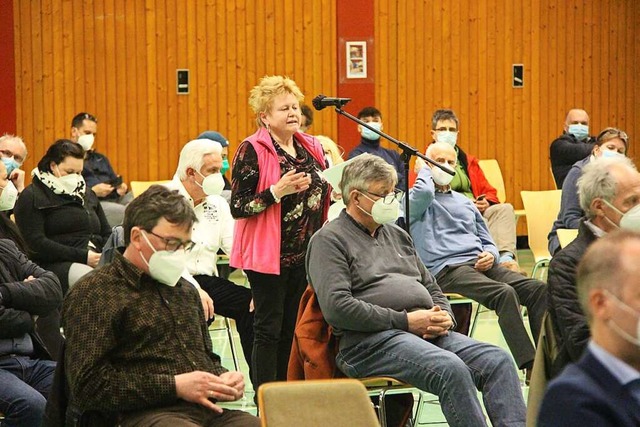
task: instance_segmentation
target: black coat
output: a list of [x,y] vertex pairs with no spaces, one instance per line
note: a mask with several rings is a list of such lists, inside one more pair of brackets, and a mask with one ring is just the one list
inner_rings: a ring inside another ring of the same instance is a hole
[[590,244],[594,242],[597,238],[589,228],[585,225],[584,220],[580,223],[578,236],[568,245],[553,256],[549,266],[547,290],[548,310],[554,326],[553,330],[558,344],[558,355],[551,367],[550,371],[554,377],[569,363],[578,361],[587,345],[590,335],[590,331],[588,323],[579,301],[576,285],[576,278],[577,266]]
[[25,188],[18,199],[14,211],[17,224],[32,253],[32,257],[39,265],[56,273],[62,284],[65,294],[68,287],[68,271],[73,262],[86,264],[87,260],[89,240],[96,245],[96,250],[100,252],[105,241],[109,237],[111,230],[95,192],[87,188],[83,205],[76,197],[56,194],[35,177],[32,184]]
[[590,137],[584,142],[576,139],[572,134],[565,133],[553,141],[550,147],[550,159],[552,171],[556,185],[558,189],[562,188],[563,182],[574,163],[587,157],[592,151],[595,144],[595,139]]
[[[0,292],[2,296],[2,302],[0,306],[0,338],[16,338],[28,333],[32,335],[37,356],[51,358],[34,329],[33,315],[45,316],[58,309],[62,302],[63,295],[58,279],[52,272],[44,270],[30,260],[18,249],[13,241],[6,239],[0,239]],[[23,281],[32,275],[35,280]]]

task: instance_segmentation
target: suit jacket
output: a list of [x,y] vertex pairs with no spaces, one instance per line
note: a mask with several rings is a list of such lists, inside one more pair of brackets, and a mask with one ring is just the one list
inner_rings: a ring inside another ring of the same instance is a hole
[[634,399],[629,390],[621,385],[608,369],[597,360],[588,348],[578,363],[569,365],[559,377],[551,382],[543,400],[538,420],[538,427],[553,427],[557,426],[570,427],[574,426],[585,427],[625,427],[640,426],[640,403]]

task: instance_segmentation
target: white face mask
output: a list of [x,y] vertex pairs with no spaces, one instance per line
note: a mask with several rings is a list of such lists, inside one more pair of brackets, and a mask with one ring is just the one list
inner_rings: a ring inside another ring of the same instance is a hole
[[196,184],[202,188],[206,195],[220,195],[224,188],[225,183],[223,177],[221,173],[214,173],[207,176],[202,175],[200,172],[196,171],[203,179],[202,185],[196,181]]
[[145,232],[141,230],[142,235],[147,244],[154,251],[148,262],[144,257],[140,251],[140,254],[142,259],[149,268],[149,274],[158,281],[169,286],[175,286],[180,278],[185,268],[187,260],[187,255],[184,249],[173,251],[157,251],[150,242],[147,237]]
[[630,343],[640,347],[640,313],[622,301],[617,297],[609,291],[605,290],[605,293],[609,295],[621,308],[631,314],[637,318],[636,333],[635,337],[622,329],[621,327],[617,325],[613,319],[610,319],[608,322],[611,329],[615,331],[618,335]]
[[626,213],[623,213],[609,202],[603,199],[603,202],[613,209],[621,215],[622,215],[619,226],[617,225],[607,218],[612,224],[619,228],[634,231],[640,231],[640,205],[637,205],[628,210]]
[[[452,180],[453,180],[454,176],[449,174],[446,172],[435,166],[432,166],[431,169],[433,180],[436,184],[441,186],[445,186],[449,185]],[[443,164],[443,166],[448,167],[448,164]]]
[[57,185],[67,194],[73,194],[81,185],[81,183],[84,183],[84,178],[80,174],[74,173],[61,176],[58,166],[56,164],[56,170],[59,176],[54,176]]
[[389,204],[384,203],[384,198],[381,198],[375,201],[362,192],[361,194],[373,202],[374,202],[370,213],[366,211],[358,205],[357,207],[366,214],[372,217],[375,222],[380,225],[396,221],[398,219],[400,211],[399,208],[399,202],[397,198],[394,198],[392,202]]
[[447,144],[453,147],[455,147],[457,142],[457,138],[458,132],[452,131],[437,131],[436,134],[436,142],[446,143]]
[[78,137],[78,144],[81,145],[84,151],[89,151],[92,147],[94,143],[95,138],[93,134],[84,134]]
[[0,195],[0,211],[7,211],[13,209],[18,196],[18,192],[12,181],[8,181],[7,185],[2,189],[2,193]]

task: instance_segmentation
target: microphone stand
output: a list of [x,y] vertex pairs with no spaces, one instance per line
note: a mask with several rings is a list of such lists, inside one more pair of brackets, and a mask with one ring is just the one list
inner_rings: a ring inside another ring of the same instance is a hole
[[403,225],[406,232],[410,234],[410,218],[409,214],[410,210],[409,195],[409,167],[411,156],[416,156],[428,162],[444,171],[452,176],[455,175],[455,171],[441,165],[419,152],[416,148],[412,147],[404,142],[400,141],[385,133],[374,128],[365,122],[345,111],[339,106],[335,106],[335,111],[339,114],[365,127],[398,146],[402,152],[401,156],[404,166],[404,175],[405,181],[403,191],[404,189],[405,205],[405,220]]

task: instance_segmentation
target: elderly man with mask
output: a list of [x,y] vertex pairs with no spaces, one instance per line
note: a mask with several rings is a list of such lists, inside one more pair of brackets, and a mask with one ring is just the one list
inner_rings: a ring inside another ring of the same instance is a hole
[[209,130],[201,133],[196,139],[205,139],[217,142],[222,146],[222,166],[220,171],[224,180],[224,187],[221,195],[229,204],[231,197],[231,184],[227,178],[226,174],[230,167],[229,159],[228,158],[229,142],[220,132]]
[[549,267],[547,293],[548,301],[548,311],[553,324],[553,331],[557,344],[557,355],[550,361],[549,376],[554,377],[569,363],[578,361],[587,345],[590,335],[588,323],[579,301],[576,283],[576,274],[577,266],[588,247],[600,237],[619,228],[625,228],[640,231],[640,175],[631,161],[624,157],[610,159],[600,158],[586,165],[578,182],[580,204],[587,217],[580,222],[578,237],[566,247],[558,252],[552,259]]
[[24,189],[25,172],[20,169],[27,156],[27,150],[26,146],[21,138],[15,135],[5,134],[0,139],[0,156],[5,166],[8,178],[14,185],[18,192],[22,192]]
[[[479,165],[478,159],[462,150],[457,143],[459,134],[459,121],[453,110],[441,109],[434,112],[431,122],[431,135],[434,142],[444,143],[454,148],[457,158],[456,173],[450,184],[452,190],[461,193],[471,200],[482,216],[487,225],[492,238],[499,251],[498,262],[504,267],[523,274],[515,258],[516,252],[516,220],[513,206],[508,203],[502,203],[498,200],[497,191],[488,181]],[[424,166],[424,162],[418,158],[415,165],[416,174]]]
[[589,116],[584,109],[573,108],[567,113],[564,124],[562,135],[555,139],[550,146],[550,158],[552,171],[557,188],[562,188],[565,179],[574,164],[588,156],[593,150],[595,139],[589,136]]
[[[411,206],[411,233],[421,259],[435,276],[440,286],[445,292],[458,293],[496,311],[498,322],[518,367],[531,371],[535,354],[534,344],[540,331],[542,317],[546,309],[544,283],[524,276],[499,265],[498,250],[480,213],[472,201],[463,195],[452,190],[450,184],[452,176],[434,166],[420,169],[416,182],[409,195]],[[451,145],[444,143],[434,143],[427,148],[427,155],[438,163],[453,169],[457,167],[456,153]],[[521,305],[527,307],[533,342],[526,331],[521,314]]]
[[222,173],[223,161],[221,144],[210,139],[197,139],[187,143],[181,151],[177,169],[172,181],[166,185],[169,189],[176,190],[185,197],[195,214],[197,219],[192,228],[192,239],[195,245],[187,255],[187,267],[188,275],[184,277],[200,288],[200,294],[207,319],[213,319],[214,312],[235,320],[246,361],[251,366],[253,339],[253,310],[250,306],[252,298],[250,290],[219,276],[216,262],[219,248],[230,255],[233,241],[234,220],[228,204],[221,195],[224,184]]
[[[592,336],[582,357],[577,363],[569,365],[558,378],[550,383],[542,403],[537,425],[541,427],[563,426],[568,427],[631,427],[640,425],[640,262],[640,234],[626,230],[615,232],[601,238],[588,248],[578,268],[577,275],[578,297],[589,322]],[[626,222],[623,216],[622,225]]]
[[454,324],[449,303],[431,274],[427,271],[419,258],[408,234],[393,223],[399,217],[398,194],[394,189],[397,182],[396,170],[384,160],[371,154],[362,154],[344,169],[340,186],[346,207],[336,219],[327,224],[314,235],[308,247],[306,263],[310,283],[316,293],[324,317],[339,338],[339,352],[336,358],[337,365],[348,377],[390,376],[439,396],[442,409],[450,426],[487,426],[475,389],[482,391],[486,409],[493,426],[525,426],[525,408],[516,371],[507,353],[492,345],[481,343],[451,330]]

